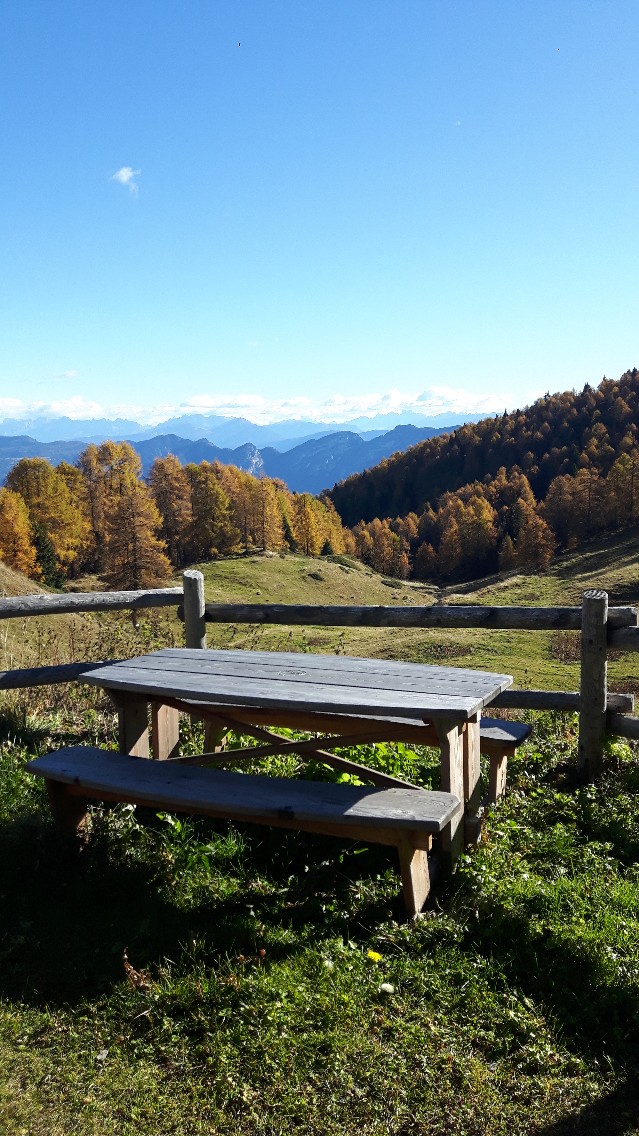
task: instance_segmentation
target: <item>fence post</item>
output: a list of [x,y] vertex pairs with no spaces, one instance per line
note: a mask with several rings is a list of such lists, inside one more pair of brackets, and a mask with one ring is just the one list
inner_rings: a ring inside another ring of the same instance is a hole
[[607,634],[608,596],[605,591],[593,589],[583,592],[582,613],[580,701],[579,722],[578,771],[587,780],[595,776],[602,769],[607,707]]
[[186,648],[206,649],[206,630],[205,615],[204,582],[202,573],[196,570],[185,570],[183,574],[184,606],[185,640]]

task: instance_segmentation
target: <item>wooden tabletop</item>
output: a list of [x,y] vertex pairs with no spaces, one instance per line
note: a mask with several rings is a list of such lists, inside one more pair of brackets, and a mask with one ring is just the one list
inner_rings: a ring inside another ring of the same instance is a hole
[[155,697],[168,697],[227,705],[329,713],[392,716],[407,719],[449,717],[467,720],[512,683],[512,676],[468,669],[424,665],[356,657],[256,651],[165,649],[141,657],[110,664],[83,673],[78,679],[101,687]]

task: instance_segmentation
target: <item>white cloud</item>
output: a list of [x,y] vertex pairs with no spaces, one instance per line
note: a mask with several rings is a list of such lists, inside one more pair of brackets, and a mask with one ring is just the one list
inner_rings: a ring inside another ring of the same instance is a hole
[[73,419],[124,418],[135,420],[152,427],[169,418],[195,413],[247,418],[257,424],[264,425],[288,419],[334,423],[345,423],[357,418],[392,413],[420,414],[428,417],[442,413],[460,416],[467,414],[489,415],[502,412],[504,408],[528,405],[543,394],[542,389],[521,392],[515,403],[511,392],[498,392],[480,396],[460,388],[433,386],[420,393],[409,392],[393,389],[355,396],[334,395],[320,401],[304,396],[272,400],[249,392],[230,397],[202,394],[193,395],[179,403],[145,404],[105,404],[79,396],[48,401],[23,402],[12,398],[0,399],[0,415],[21,418],[66,416]]
[[111,179],[128,188],[131,193],[137,194],[139,188],[135,179],[140,176],[141,170],[135,170],[129,166],[123,166],[113,174]]
[[68,370],[58,374],[56,377],[57,380],[71,380],[76,378],[79,376],[79,372],[76,370]]

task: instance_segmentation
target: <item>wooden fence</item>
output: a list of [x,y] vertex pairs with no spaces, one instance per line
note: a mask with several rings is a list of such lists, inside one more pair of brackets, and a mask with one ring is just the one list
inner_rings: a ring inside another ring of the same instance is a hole
[[[142,591],[23,596],[0,599],[0,619],[56,614],[177,606],[184,621],[186,647],[206,649],[206,623],[303,626],[430,628],[467,628],[544,631],[565,630],[581,633],[580,690],[575,692],[509,689],[496,698],[495,705],[511,709],[577,711],[579,715],[579,767],[586,778],[596,773],[601,765],[606,732],[631,739],[639,739],[639,719],[630,715],[634,708],[633,695],[610,693],[607,688],[607,653],[610,648],[626,651],[639,651],[639,611],[629,606],[608,607],[608,593],[598,590],[585,591],[581,607],[513,607],[432,605],[427,607],[282,605],[278,604],[205,604],[203,575],[191,569],[183,573],[183,587]],[[56,666],[0,672],[0,690],[74,681],[82,671],[102,665],[78,662]]]

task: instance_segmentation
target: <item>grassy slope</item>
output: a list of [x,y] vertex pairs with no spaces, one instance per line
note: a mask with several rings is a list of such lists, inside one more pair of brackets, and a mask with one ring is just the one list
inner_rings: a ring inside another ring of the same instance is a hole
[[[250,603],[387,604],[405,606],[431,603],[437,597],[452,603],[543,606],[580,603],[583,590],[594,586],[607,588],[613,604],[639,601],[639,533],[631,533],[613,542],[609,538],[584,550],[559,559],[547,575],[513,575],[505,579],[493,579],[445,589],[386,580],[353,561],[351,568],[324,560],[311,560],[301,557],[249,557],[203,565],[207,600]],[[513,674],[517,685],[534,688],[578,689],[578,637],[570,633],[546,633],[449,630],[415,631],[376,629],[337,629],[230,626],[210,626],[208,630],[211,646],[244,646],[257,648],[324,651],[378,657],[396,657],[431,663],[476,666]],[[639,655],[628,654],[611,658],[609,669],[611,689],[639,692]]]

